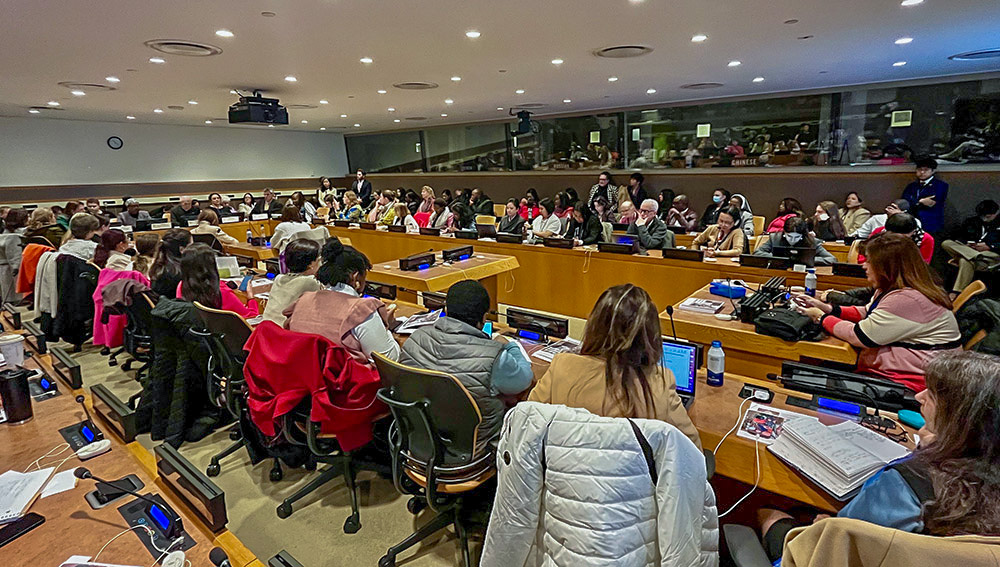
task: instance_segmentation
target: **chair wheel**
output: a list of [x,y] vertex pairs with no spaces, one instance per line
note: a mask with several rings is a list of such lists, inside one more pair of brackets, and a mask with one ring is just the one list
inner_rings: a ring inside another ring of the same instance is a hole
[[381,567],[395,567],[395,558],[388,555],[386,555],[379,559],[378,566]]
[[230,440],[234,441],[238,441],[241,437],[241,432],[237,429],[235,429],[230,431],[229,436]]
[[219,475],[221,471],[221,466],[217,463],[213,463],[208,466],[206,470],[206,474],[210,477],[214,477]]
[[283,472],[280,467],[276,467],[270,471],[269,476],[270,481],[275,482],[280,482],[283,478]]
[[108,361],[108,365],[111,367],[117,366],[118,362],[114,359],[109,359]]
[[360,520],[357,516],[352,515],[346,519],[344,525],[343,530],[345,534],[353,534],[357,532],[361,529],[361,525]]
[[122,369],[126,371],[130,371],[131,369],[131,365],[132,361],[128,360],[122,365]]
[[289,517],[292,513],[292,508],[290,504],[283,503],[277,507],[276,511],[279,518],[284,519]]
[[106,356],[110,355],[111,351],[110,347],[104,346],[100,351],[101,356]]
[[419,513],[428,506],[425,500],[415,497],[411,497],[407,502],[406,506],[408,511],[414,515],[420,514]]

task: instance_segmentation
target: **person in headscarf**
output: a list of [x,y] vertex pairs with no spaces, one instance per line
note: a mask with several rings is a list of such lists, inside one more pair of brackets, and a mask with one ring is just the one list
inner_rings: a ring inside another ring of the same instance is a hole
[[736,193],[732,195],[729,202],[731,206],[736,208],[741,211],[741,218],[736,221],[736,226],[742,230],[748,238],[752,238],[755,234],[753,217],[753,213],[750,204],[744,195]]

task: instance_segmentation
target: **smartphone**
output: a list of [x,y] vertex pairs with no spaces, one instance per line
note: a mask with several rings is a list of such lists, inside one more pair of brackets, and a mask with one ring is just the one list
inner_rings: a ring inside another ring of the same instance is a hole
[[0,529],[0,548],[45,522],[45,518],[37,513],[28,513],[19,519],[4,525]]

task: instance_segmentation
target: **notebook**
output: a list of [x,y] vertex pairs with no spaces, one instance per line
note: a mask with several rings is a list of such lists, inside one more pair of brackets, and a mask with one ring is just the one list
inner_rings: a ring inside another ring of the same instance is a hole
[[42,470],[26,473],[11,470],[0,475],[0,524],[12,522],[22,517],[27,511],[49,479],[55,469],[53,466]]
[[677,309],[694,312],[708,314],[715,314],[722,310],[725,305],[724,302],[716,300],[689,297],[682,302]]
[[850,498],[859,490],[863,483],[889,463],[909,455],[906,448],[871,430],[849,420],[829,427],[815,420],[793,420],[785,423],[782,434],[768,449],[840,501]]

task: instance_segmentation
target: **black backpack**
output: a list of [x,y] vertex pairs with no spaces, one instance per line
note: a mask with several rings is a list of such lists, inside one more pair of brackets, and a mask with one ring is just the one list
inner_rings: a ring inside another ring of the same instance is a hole
[[790,342],[805,341],[819,341],[824,335],[822,327],[818,324],[813,322],[809,317],[787,308],[773,308],[763,312],[754,319],[755,331],[759,334],[776,337]]

